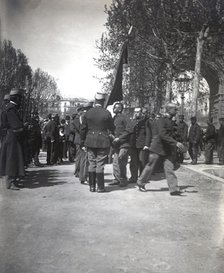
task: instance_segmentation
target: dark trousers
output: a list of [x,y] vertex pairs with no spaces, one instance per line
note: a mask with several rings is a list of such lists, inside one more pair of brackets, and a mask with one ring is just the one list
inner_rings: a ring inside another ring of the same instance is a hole
[[59,153],[58,146],[58,141],[51,142],[51,138],[47,138],[47,142],[46,140],[47,146],[47,164],[53,164],[57,163]]
[[196,144],[189,142],[189,149],[188,149],[190,157],[191,157],[193,163],[197,163],[197,159],[199,150],[199,145],[197,142]]
[[88,148],[87,150],[88,154],[88,158],[89,164],[88,171],[91,172],[100,173],[104,173],[104,168],[105,164],[107,161],[108,154],[109,152],[109,148]]
[[87,180],[88,172],[88,156],[87,152],[83,151],[80,146],[81,145],[76,145],[76,149],[77,153],[76,154],[75,165],[75,169],[74,174],[78,176],[80,181],[82,182]]
[[218,152],[219,162],[220,164],[224,164],[224,144],[222,144],[218,146]]
[[213,152],[215,147],[215,143],[213,142],[207,142],[209,143],[205,143],[205,149],[204,153],[205,159],[205,163],[210,164],[208,163],[213,163]]
[[138,174],[141,174],[147,162],[148,156],[148,151],[144,151],[140,148],[130,148],[129,152],[130,158],[130,167],[131,177],[130,179],[134,181],[137,181],[138,177]]
[[[177,179],[177,178],[174,172],[174,165],[172,156],[168,157],[162,157],[163,158],[163,162],[164,170],[167,182],[169,189],[170,192],[174,192],[179,190]],[[154,169],[158,161],[161,157],[161,156],[157,154],[153,153],[150,153],[148,162],[145,167],[142,173],[138,179],[137,184],[142,186],[149,182],[150,179]]]

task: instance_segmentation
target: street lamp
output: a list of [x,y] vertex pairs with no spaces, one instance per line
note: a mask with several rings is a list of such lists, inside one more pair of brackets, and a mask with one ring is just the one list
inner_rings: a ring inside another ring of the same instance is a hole
[[185,95],[184,95],[188,88],[189,83],[192,78],[192,76],[188,74],[186,70],[185,72],[183,72],[179,73],[179,74],[175,80],[178,84],[179,90],[180,95],[181,93],[181,115],[184,115],[184,103]]

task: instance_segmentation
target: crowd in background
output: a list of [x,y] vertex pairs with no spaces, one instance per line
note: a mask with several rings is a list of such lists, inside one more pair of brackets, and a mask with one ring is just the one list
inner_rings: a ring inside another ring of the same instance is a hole
[[[177,186],[177,182],[173,183],[176,179],[173,170],[177,168],[189,155],[192,160],[191,164],[197,164],[200,154],[204,151],[205,164],[213,164],[213,151],[217,151],[220,165],[224,165],[224,118],[219,118],[220,126],[217,130],[209,117],[207,121],[207,127],[203,130],[197,122],[196,117],[192,117],[189,126],[184,120],[184,116],[180,114],[176,120],[177,109],[175,105],[169,104],[164,115],[151,113],[145,108],[135,108],[133,117],[129,117],[123,113],[123,104],[118,102],[113,105],[113,118],[109,111],[103,108],[104,96],[95,97],[95,104],[92,102],[80,105],[72,116],[67,115],[63,119],[57,114],[49,114],[46,119],[40,120],[38,113],[33,111],[29,122],[23,123],[18,110],[21,104],[22,91],[18,89],[13,89],[10,94],[5,96],[1,111],[0,135],[1,139],[0,158],[0,175],[5,176],[7,181],[7,188],[18,189],[19,178],[25,176],[25,168],[32,164],[38,167],[43,167],[44,163],[39,161],[39,155],[41,150],[46,152],[46,165],[60,164],[64,161],[75,162],[74,175],[79,178],[81,183],[88,183],[91,191],[104,192],[104,163],[112,163],[114,179],[111,184],[125,187],[131,183],[137,183],[140,190],[145,190],[145,185],[153,173],[160,170],[163,165],[171,193],[180,192]],[[127,176],[128,160],[131,175],[128,180]]]

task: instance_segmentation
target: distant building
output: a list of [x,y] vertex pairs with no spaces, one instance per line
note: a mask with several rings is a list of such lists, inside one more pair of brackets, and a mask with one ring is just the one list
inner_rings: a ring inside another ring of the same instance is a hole
[[64,117],[67,115],[71,115],[75,113],[78,106],[81,104],[88,102],[89,100],[82,98],[62,98],[59,100],[48,100],[45,104],[44,102],[45,108],[45,115],[50,114],[48,113],[56,114],[56,112],[59,116]]

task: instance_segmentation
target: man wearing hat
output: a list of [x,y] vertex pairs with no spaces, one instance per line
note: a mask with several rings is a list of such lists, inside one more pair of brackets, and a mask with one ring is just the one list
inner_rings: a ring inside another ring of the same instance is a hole
[[[188,130],[188,126],[186,122],[184,120],[184,115],[179,115],[179,119],[177,123],[176,130],[177,128],[176,134],[178,137],[178,141],[180,141],[186,148],[187,150],[187,142]],[[182,153],[178,153],[179,155],[179,160],[180,162],[178,163],[183,163],[184,158],[184,154]]]
[[205,162],[203,163],[208,164],[212,164],[213,162],[213,152],[215,147],[216,139],[216,129],[214,125],[213,124],[213,119],[210,117],[207,121],[207,125],[208,125],[206,129],[205,134],[204,133],[203,139],[205,143],[205,152],[204,150]]
[[104,167],[109,152],[110,144],[110,139],[109,135],[114,129],[113,120],[111,115],[109,111],[103,108],[104,103],[106,98],[105,94],[101,93],[97,93],[95,97],[95,106],[86,112],[86,114],[84,115],[80,133],[81,139],[81,147],[87,147],[87,151],[88,155],[89,165],[88,169],[89,173],[89,179],[90,191],[93,192],[96,190],[96,178],[98,187],[97,192],[105,192],[104,183]]
[[20,189],[17,186],[17,179],[25,175],[24,164],[24,160],[22,147],[23,129],[23,123],[20,118],[18,110],[19,110],[22,101],[23,89],[19,89],[13,88],[10,93],[10,101],[3,112],[1,116],[2,124],[2,128],[7,130],[7,133],[3,141],[2,146],[0,152],[0,175],[6,177],[6,185],[8,189],[16,190]]
[[194,115],[192,118],[191,116],[191,126],[189,132],[188,138],[189,142],[189,154],[192,160],[191,164],[195,165],[196,164],[197,164],[198,153],[199,151],[200,143],[202,140],[202,130],[198,123],[197,124],[197,119]]
[[153,136],[150,148],[149,162],[146,165],[142,173],[138,179],[137,184],[141,191],[146,191],[145,186],[150,178],[158,160],[162,158],[164,162],[164,170],[167,181],[168,187],[169,187],[170,195],[181,195],[182,191],[179,189],[178,185],[177,178],[174,172],[174,159],[175,152],[177,148],[181,150],[185,148],[182,143],[176,141],[173,137],[173,125],[172,118],[177,114],[177,108],[176,104],[172,103],[168,103],[166,106],[166,112],[165,116],[158,119],[157,124],[157,133]]
[[0,110],[0,146],[1,148],[1,144],[3,140],[3,139],[6,135],[7,130],[2,128],[1,116],[3,111],[5,110],[10,100],[10,95],[8,94],[6,94],[3,99],[3,103]]
[[220,128],[219,126],[217,137],[218,154],[219,160],[219,165],[224,165],[224,117],[220,117],[219,120]]

